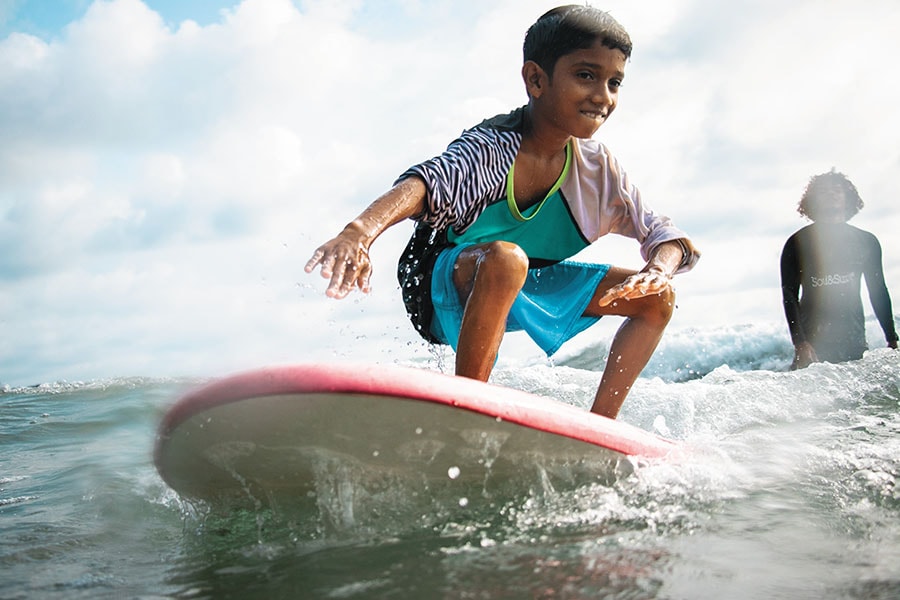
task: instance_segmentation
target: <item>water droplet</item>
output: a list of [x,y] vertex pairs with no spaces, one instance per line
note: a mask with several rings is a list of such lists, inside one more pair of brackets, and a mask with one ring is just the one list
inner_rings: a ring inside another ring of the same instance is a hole
[[448,475],[451,479],[455,479],[454,480],[458,478],[460,474],[460,470],[458,467],[454,466],[455,467],[450,467],[448,470]]
[[463,497],[459,499],[459,506],[462,507],[466,507],[468,504],[468,499],[464,497]]

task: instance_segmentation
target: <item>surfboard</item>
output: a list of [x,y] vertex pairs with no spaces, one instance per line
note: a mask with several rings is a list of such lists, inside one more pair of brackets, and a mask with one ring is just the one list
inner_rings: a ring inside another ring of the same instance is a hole
[[456,502],[484,499],[509,491],[537,492],[590,482],[608,482],[632,470],[637,459],[660,459],[675,451],[677,444],[625,423],[596,415],[574,406],[526,392],[417,368],[377,365],[331,364],[303,364],[267,368],[235,374],[200,386],[178,399],[163,415],[155,440],[154,461],[161,478],[184,499],[258,507],[310,503],[337,502],[339,515],[363,501],[403,488],[405,497],[450,497]]

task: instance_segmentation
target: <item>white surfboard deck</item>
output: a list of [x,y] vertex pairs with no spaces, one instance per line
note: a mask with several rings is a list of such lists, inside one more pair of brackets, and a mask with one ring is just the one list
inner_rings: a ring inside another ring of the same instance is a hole
[[630,425],[593,414],[573,406],[517,390],[420,369],[376,365],[309,364],[261,369],[217,380],[183,396],[165,413],[158,431],[153,459],[163,480],[184,498],[212,502],[248,501],[256,506],[317,496],[325,487],[340,488],[341,481],[360,482],[363,477],[370,488],[402,481],[416,494],[473,494],[486,496],[503,487],[570,484],[608,480],[633,469],[632,457],[663,458],[677,449],[677,444]]

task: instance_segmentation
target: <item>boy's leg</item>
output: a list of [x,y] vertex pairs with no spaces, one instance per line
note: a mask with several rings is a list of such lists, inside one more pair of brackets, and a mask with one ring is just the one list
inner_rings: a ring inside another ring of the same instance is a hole
[[454,281],[465,309],[461,326],[456,357],[456,375],[487,381],[494,365],[505,330],[509,311],[527,276],[528,258],[519,247],[511,243],[498,241],[469,247],[461,252],[455,264]]
[[607,306],[601,307],[596,303],[606,290],[624,281],[633,271],[612,267],[598,287],[592,300],[585,312],[589,316],[615,315],[627,317],[625,321],[618,330],[611,345],[608,360],[591,411],[611,418],[615,418],[634,382],[653,354],[673,313],[675,301],[675,295],[671,287],[665,292],[630,300],[619,300]]

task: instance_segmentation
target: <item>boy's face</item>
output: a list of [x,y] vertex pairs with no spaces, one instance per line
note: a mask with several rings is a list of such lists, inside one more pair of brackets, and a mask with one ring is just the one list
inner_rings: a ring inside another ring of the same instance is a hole
[[624,78],[626,58],[622,51],[606,47],[598,40],[591,48],[575,51],[559,58],[553,71],[552,80],[538,65],[531,77],[526,76],[526,84],[537,116],[546,120],[549,124],[571,136],[579,138],[591,138],[617,107],[619,89]]

